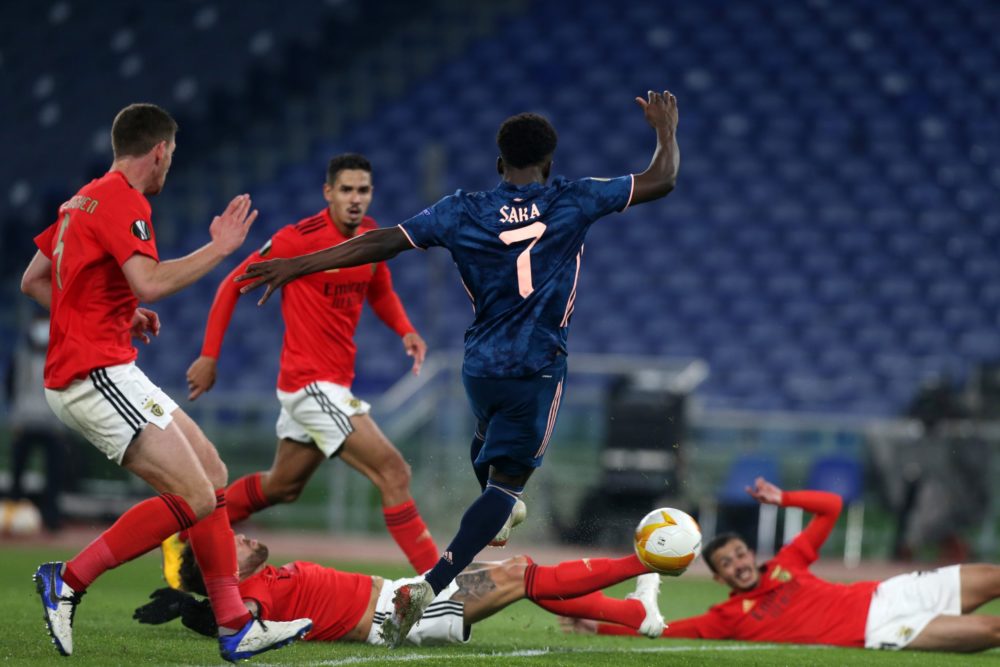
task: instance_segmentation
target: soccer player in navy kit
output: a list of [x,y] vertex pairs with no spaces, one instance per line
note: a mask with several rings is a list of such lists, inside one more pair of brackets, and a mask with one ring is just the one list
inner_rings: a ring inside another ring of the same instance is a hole
[[566,371],[566,339],[575,300],[583,242],[590,225],[604,215],[665,196],[673,189],[680,164],[676,139],[677,107],[673,94],[649,92],[647,98],[635,98],[658,137],[651,163],[643,173],[611,179],[588,178],[572,181],[557,176],[547,185],[557,141],[555,130],[543,116],[525,113],[506,119],[498,131],[500,185],[488,192],[457,192],[396,227],[374,230],[331,248],[307,255],[250,265],[238,280],[250,280],[243,292],[268,284],[261,305],[278,288],[301,275],[389,259],[406,249],[442,246],[450,250],[475,309],[475,320],[466,332],[463,383],[479,424],[472,448],[473,466],[484,492],[466,511],[457,534],[438,562],[426,575],[396,588],[393,615],[383,626],[383,637],[389,646],[397,646],[428,606],[489,542],[503,543],[511,525],[517,521],[514,510],[528,477],[540,465],[557,417]]

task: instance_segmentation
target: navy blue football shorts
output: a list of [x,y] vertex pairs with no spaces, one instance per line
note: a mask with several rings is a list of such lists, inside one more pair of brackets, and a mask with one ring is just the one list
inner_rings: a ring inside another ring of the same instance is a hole
[[567,367],[565,355],[560,354],[555,361],[532,375],[514,378],[494,378],[474,377],[463,373],[463,382],[474,414],[479,422],[479,434],[485,436],[485,443],[475,461],[476,465],[488,463],[506,475],[520,475],[540,466],[554,429],[562,396]]

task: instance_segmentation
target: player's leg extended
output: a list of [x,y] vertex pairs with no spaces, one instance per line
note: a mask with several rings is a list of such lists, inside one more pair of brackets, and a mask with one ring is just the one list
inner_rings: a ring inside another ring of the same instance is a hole
[[221,634],[240,629],[250,621],[251,616],[238,591],[237,566],[233,532],[230,526],[225,499],[225,485],[228,473],[215,448],[201,430],[188,415],[178,408],[174,413],[174,421],[181,430],[190,448],[195,454],[213,488],[217,506],[211,513],[189,529],[188,537],[202,572],[206,587]]
[[283,438],[278,441],[274,460],[269,471],[253,473],[240,478],[232,483],[226,490],[227,507],[231,525],[240,522],[252,514],[278,503],[290,503],[296,501],[318,467],[327,459],[326,455],[310,442],[301,442],[288,438]]
[[434,566],[440,554],[411,496],[410,487],[411,474],[410,467],[401,454],[384,435],[369,415],[355,415],[350,418],[355,430],[347,437],[340,451],[340,456],[343,461],[363,474],[379,489],[381,495],[385,522],[388,530],[417,572],[423,572]]
[[960,565],[961,597],[962,614],[968,614],[974,611],[984,604],[1000,597],[1000,565],[978,563]]
[[989,615],[939,615],[929,622],[918,635],[904,648],[912,650],[975,652],[1000,647],[1000,617]]

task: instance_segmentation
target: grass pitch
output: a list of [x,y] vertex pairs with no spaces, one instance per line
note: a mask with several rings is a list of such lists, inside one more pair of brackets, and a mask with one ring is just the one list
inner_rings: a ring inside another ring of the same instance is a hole
[[[469,645],[389,650],[357,644],[299,642],[294,646],[257,657],[250,665],[306,665],[329,667],[345,665],[422,665],[532,667],[536,665],[578,667],[613,665],[697,665],[728,666],[816,665],[821,667],[847,665],[909,665],[944,666],[1000,664],[1000,650],[971,656],[880,652],[851,649],[719,642],[563,635],[554,617],[524,600],[476,626]],[[161,586],[158,555],[148,555],[103,576],[83,600],[75,619],[74,656],[62,659],[50,643],[31,576],[39,563],[71,556],[63,551],[0,550],[0,616],[5,624],[0,638],[0,661],[5,665],[73,665],[77,667],[128,665],[221,665],[216,642],[193,634],[176,621],[160,626],[143,626],[131,619],[133,609],[144,603],[149,592]],[[668,618],[700,613],[725,595],[721,587],[707,580],[665,578],[660,603]],[[351,563],[330,563],[349,569],[394,577],[410,575],[407,569]],[[621,597],[632,587],[623,585],[610,592]],[[1000,614],[1000,603],[992,603],[985,612]],[[279,553],[271,562],[286,562]]]

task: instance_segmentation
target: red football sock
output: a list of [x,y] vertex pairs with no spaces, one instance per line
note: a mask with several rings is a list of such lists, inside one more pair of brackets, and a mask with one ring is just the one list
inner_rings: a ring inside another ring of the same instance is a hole
[[240,595],[237,576],[238,566],[235,549],[234,534],[230,526],[226,505],[226,491],[220,488],[216,493],[217,505],[214,511],[189,529],[189,540],[199,566],[217,623],[221,628],[240,629],[252,618]]
[[578,597],[607,587],[649,571],[639,560],[636,555],[616,559],[586,559],[561,563],[555,566],[540,566],[532,562],[525,571],[525,585],[526,597],[533,601],[544,599],[562,599]]
[[271,505],[263,493],[261,478],[261,473],[257,472],[243,477],[234,482],[225,490],[226,502],[230,525],[238,523],[244,520],[252,514],[266,508]]
[[401,504],[383,509],[386,525],[391,535],[404,553],[416,572],[421,573],[434,567],[440,556],[438,549],[416,507],[415,502],[411,499]]
[[597,627],[597,634],[604,635],[628,635],[635,636],[639,634],[636,629],[605,623],[599,623]]
[[167,493],[142,501],[129,509],[109,528],[66,564],[63,577],[67,584],[76,592],[82,592],[102,573],[139,556],[155,548],[170,535],[192,525],[196,520],[196,515],[185,500],[178,495]]
[[546,610],[558,615],[569,617],[590,619],[615,623],[637,630],[645,619],[646,615],[645,609],[639,600],[631,599],[620,599],[609,597],[601,591],[597,591],[584,596],[562,600],[535,600],[534,603]]

